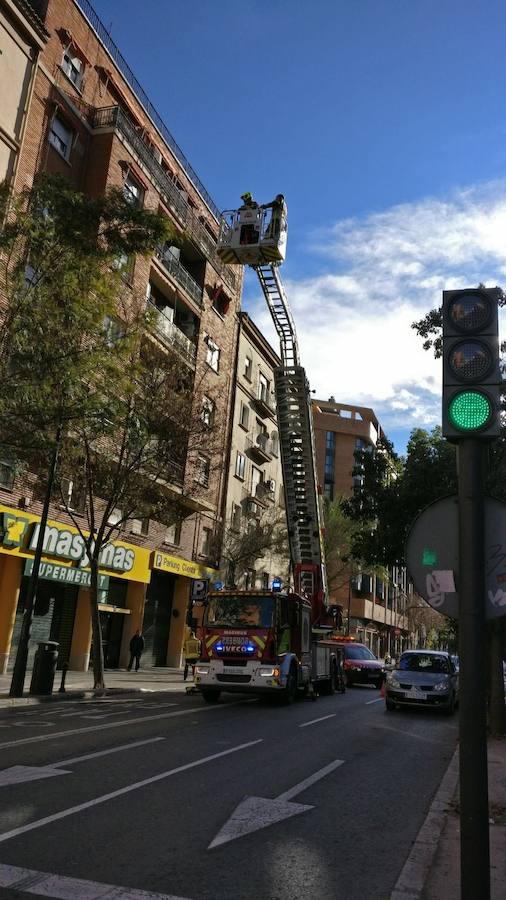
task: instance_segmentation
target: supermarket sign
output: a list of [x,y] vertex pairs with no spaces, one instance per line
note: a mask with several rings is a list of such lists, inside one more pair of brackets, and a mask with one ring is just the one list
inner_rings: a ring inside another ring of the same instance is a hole
[[[39,517],[0,505],[0,552],[29,559],[33,557],[38,540],[40,527]],[[44,562],[53,563],[53,557],[72,567],[78,572],[89,568],[90,562],[84,538],[76,528],[49,520],[44,531],[43,548]],[[102,548],[99,559],[99,568],[108,570],[117,577],[147,583],[150,579],[150,551],[119,541],[110,541]],[[65,580],[59,572],[58,577],[50,580]],[[76,580],[68,583],[80,583],[85,587],[85,583]]]
[[[91,571],[64,565],[59,565],[47,562],[41,562],[39,568],[39,578],[46,580],[87,588],[91,588]],[[109,576],[99,574],[99,590],[107,591],[109,584]],[[33,559],[27,559],[24,568],[24,575],[29,576],[32,574],[33,566]]]

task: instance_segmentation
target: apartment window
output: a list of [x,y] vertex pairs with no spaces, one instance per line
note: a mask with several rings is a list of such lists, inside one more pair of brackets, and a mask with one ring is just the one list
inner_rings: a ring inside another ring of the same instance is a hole
[[258,390],[258,398],[265,403],[267,403],[269,399],[270,389],[270,382],[260,371],[259,375]]
[[232,509],[231,521],[231,525],[232,529],[236,531],[240,531],[241,527],[242,517],[242,511],[241,506],[237,504],[233,504]]
[[220,287],[215,291],[212,305],[213,309],[221,316],[224,317],[228,312],[230,304],[230,300],[229,299],[221,287]]
[[219,369],[220,349],[219,348],[212,339],[208,337],[206,340],[207,346],[207,353],[206,360],[208,365],[217,373]]
[[262,589],[267,590],[269,589],[269,583],[270,577],[268,572],[264,572],[262,573],[261,574],[261,585]]
[[244,376],[247,380],[252,381],[252,376],[253,362],[251,357],[246,356],[244,366]]
[[15,479],[15,465],[14,460],[11,459],[7,453],[0,453],[0,488],[8,490],[12,490]]
[[114,508],[110,513],[107,522],[108,525],[115,525],[122,520],[123,515],[122,510],[118,508]]
[[114,269],[119,272],[123,280],[128,283],[132,283],[135,257],[133,254],[120,253],[112,263]]
[[195,481],[204,486],[207,487],[209,482],[210,466],[210,460],[206,457],[202,455],[199,455],[197,460]]
[[202,402],[201,419],[204,425],[209,428],[213,426],[215,417],[215,405],[213,401],[205,395]]
[[134,206],[141,206],[144,198],[144,191],[141,185],[134,177],[129,170],[123,182],[123,193],[127,200]]
[[235,469],[235,475],[243,481],[245,477],[245,466],[246,460],[244,455],[237,450]]
[[130,530],[132,534],[147,536],[149,535],[149,518],[144,518],[142,519],[135,519],[131,520],[130,526]]
[[245,580],[245,588],[246,590],[255,588],[256,580],[256,573],[254,569],[246,571]]
[[62,501],[65,507],[71,511],[83,514],[86,509],[86,493],[85,486],[81,483],[69,478],[62,478],[60,486]]
[[204,527],[201,534],[201,555],[208,557],[211,555],[212,541],[212,537],[213,533],[212,528]]
[[65,160],[69,161],[73,138],[73,132],[58,114],[55,114],[52,119],[49,135],[49,142],[54,148]]
[[85,64],[82,58],[76,54],[75,48],[71,44],[64,52],[62,63],[62,69],[78,90],[82,88]]
[[331,431],[327,431],[325,441],[324,483],[324,496],[330,500],[333,500],[334,496],[334,466],[335,444],[335,433]]
[[246,431],[249,427],[249,417],[250,411],[248,405],[243,402],[241,404],[239,423]]
[[105,316],[104,321],[104,329],[107,346],[112,347],[119,341],[123,334],[123,329],[117,320],[109,316]]
[[252,496],[258,496],[261,492],[261,485],[263,485],[263,473],[260,469],[253,465],[252,468],[251,485],[252,491],[251,489]]
[[272,455],[278,458],[279,454],[279,436],[277,432],[273,431],[271,435],[271,447]]
[[164,538],[164,543],[178,546],[180,544],[181,530],[181,522],[175,522],[170,525],[166,530]]

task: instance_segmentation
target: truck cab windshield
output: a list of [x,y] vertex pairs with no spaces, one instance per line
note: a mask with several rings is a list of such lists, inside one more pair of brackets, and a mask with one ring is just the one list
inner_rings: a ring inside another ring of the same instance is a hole
[[267,628],[272,625],[274,605],[274,599],[270,597],[261,597],[229,596],[210,599],[206,610],[204,622],[209,626],[246,627],[262,627]]

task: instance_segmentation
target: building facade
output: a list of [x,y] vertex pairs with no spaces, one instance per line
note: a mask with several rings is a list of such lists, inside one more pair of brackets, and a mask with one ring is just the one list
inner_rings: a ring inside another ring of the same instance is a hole
[[[154,314],[150,338],[159,353],[174,354],[194,385],[194,402],[216,434],[222,435],[221,455],[225,461],[239,326],[242,269],[223,265],[216,252],[220,212],[87,0],[2,0],[2,24],[8,6],[10,37],[15,13],[24,12],[30,24],[33,49],[23,75],[19,48],[13,37],[7,48],[7,66],[19,69],[18,92],[24,119],[13,131],[12,112],[1,123],[2,140],[10,135],[15,159],[2,163],[16,191],[31,186],[38,172],[61,173],[74,188],[92,198],[118,186],[132,202],[165,213],[175,230],[178,240],[159,248],[152,257],[125,261],[125,284],[138,296],[144,295]],[[140,627],[147,642],[143,661],[148,665],[179,665],[191,579],[209,577],[217,571],[212,539],[223,507],[226,488],[225,465],[211,467],[205,442],[198,457],[198,496],[189,504],[183,522],[168,527],[158,522],[134,520],[117,535],[117,557],[132,562],[120,569],[105,557],[101,566],[103,589],[101,609],[106,668],[125,665],[131,635]],[[69,661],[71,669],[87,669],[90,657],[91,627],[85,574],[72,575],[60,564],[66,543],[76,531],[62,507],[52,506],[33,628],[34,638],[60,641],[59,665]],[[0,666],[4,672],[13,665],[34,539],[42,506],[35,479],[17,478],[8,459],[0,461],[0,514],[4,525],[0,545]],[[170,475],[175,492],[187,488],[188,472],[182,464]]]
[[28,111],[31,101],[38,56],[43,50],[48,37],[42,21],[33,5],[25,0],[0,0],[0,183],[6,180],[11,183],[15,174],[21,145],[24,135]]
[[[407,611],[412,604],[413,590],[404,567],[397,566],[388,571],[388,578],[382,579],[371,573],[354,574],[350,572],[343,577],[334,592],[333,600],[343,606],[346,631],[369,646],[376,655],[383,656],[388,653],[396,658],[410,642],[410,635]],[[330,501],[348,498],[361,483],[355,456],[356,451],[374,452],[383,431],[372,408],[340,403],[331,396],[327,401],[313,400],[312,406],[317,462],[318,478],[324,497]]]
[[248,314],[241,311],[233,411],[230,438],[230,455],[224,516],[224,535],[222,565],[223,575],[226,583],[248,588],[269,588],[275,576],[287,581],[289,572],[288,547],[277,546],[278,553],[269,546],[256,558],[245,561],[244,553],[248,546],[262,548],[261,530],[274,527],[275,535],[286,534],[285,513],[273,370],[281,364],[280,359]]

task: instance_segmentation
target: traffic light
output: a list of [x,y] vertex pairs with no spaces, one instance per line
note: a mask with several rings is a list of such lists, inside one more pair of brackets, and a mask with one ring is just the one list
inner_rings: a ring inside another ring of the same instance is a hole
[[498,300],[501,292],[496,288],[487,288],[443,291],[443,405],[442,424],[443,436],[454,442],[466,437],[476,437],[489,440],[499,436],[499,410],[501,391],[501,377],[499,361],[498,318]]

